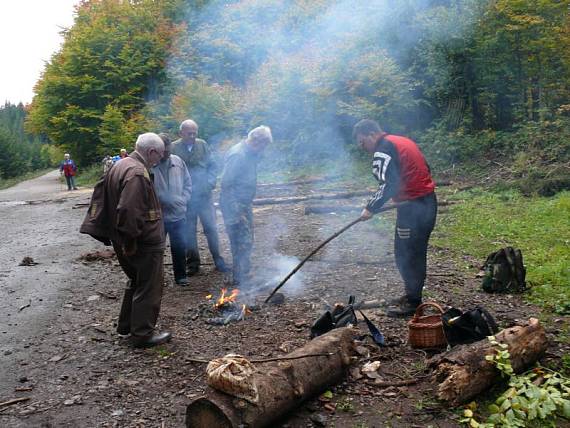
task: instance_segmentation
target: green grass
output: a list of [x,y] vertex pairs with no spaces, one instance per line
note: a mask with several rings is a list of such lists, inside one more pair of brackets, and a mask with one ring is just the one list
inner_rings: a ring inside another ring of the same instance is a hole
[[80,169],[75,181],[76,181],[76,185],[84,187],[93,187],[101,177],[103,173],[102,165],[98,164],[94,164],[85,168]]
[[44,169],[33,171],[28,172],[20,176],[7,179],[0,179],[0,189],[5,189],[13,186],[21,182],[39,177],[55,169],[56,168],[50,168],[48,169]]
[[438,246],[448,248],[458,255],[468,255],[475,256],[483,263],[487,255],[505,246],[512,246],[521,249],[527,270],[527,281],[533,285],[528,297],[530,301],[550,310],[557,310],[561,303],[570,301],[570,192],[562,192],[553,197],[525,197],[514,191],[492,193],[480,190],[473,190],[455,195],[462,203],[451,207],[451,212],[445,222],[439,221],[432,243]]

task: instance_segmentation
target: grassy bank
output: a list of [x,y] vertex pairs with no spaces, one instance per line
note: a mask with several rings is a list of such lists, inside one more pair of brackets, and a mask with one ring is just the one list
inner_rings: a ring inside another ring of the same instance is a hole
[[95,164],[79,170],[79,172],[76,178],[76,185],[83,187],[93,187],[101,177],[103,173],[102,166],[98,164]]
[[432,243],[435,245],[448,248],[457,255],[468,254],[476,257],[483,262],[488,254],[502,247],[511,246],[521,248],[527,270],[527,280],[532,286],[529,299],[550,311],[564,312],[564,304],[570,303],[570,191],[562,192],[553,197],[524,197],[519,192],[509,191],[494,193],[480,190],[458,193],[455,197],[463,202],[451,208],[451,212],[445,222],[439,221]]
[[21,182],[39,177],[51,171],[56,168],[51,168],[45,169],[35,171],[31,171],[20,176],[7,179],[0,179],[0,189],[5,189],[13,186]]

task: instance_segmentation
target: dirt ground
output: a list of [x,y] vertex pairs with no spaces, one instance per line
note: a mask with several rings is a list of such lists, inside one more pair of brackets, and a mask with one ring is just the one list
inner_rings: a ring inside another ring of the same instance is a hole
[[[308,342],[310,326],[327,303],[346,302],[351,294],[359,300],[384,299],[402,295],[402,284],[392,259],[393,213],[381,215],[378,219],[357,225],[337,239],[305,265],[293,282],[282,288],[287,298],[281,306],[259,306],[241,322],[220,326],[209,325],[199,309],[205,307],[207,294],[218,295],[224,283],[224,275],[215,271],[204,239],[200,233],[203,263],[200,275],[191,278],[191,287],[174,287],[169,250],[165,253],[166,279],[159,328],[174,332],[172,342],[158,349],[136,350],[114,332],[125,278],[114,257],[86,261],[79,256],[106,248],[78,231],[90,194],[89,189],[65,192],[55,172],[0,192],[0,214],[2,218],[2,247],[0,251],[0,402],[22,397],[29,400],[0,408],[0,427],[183,427],[186,404],[205,391],[204,365],[188,361],[193,358],[211,359],[231,352],[254,358],[279,356]],[[377,388],[373,381],[348,375],[341,384],[331,387],[332,398],[311,400],[278,426],[287,427],[457,427],[458,414],[438,404],[425,362],[430,355],[408,347],[406,321],[387,318],[381,308],[365,311],[386,336],[388,347],[380,349],[368,343],[355,368],[369,361],[380,361],[380,376],[386,381],[415,379],[418,383],[404,387]],[[304,203],[293,204],[260,206],[255,209],[255,245],[253,263],[260,290],[245,303],[256,303],[268,292],[260,286],[273,286],[319,242],[347,223],[357,214],[304,215]],[[489,296],[478,291],[479,279],[462,273],[451,261],[446,249],[430,247],[426,296],[444,304],[466,309],[482,304],[494,314],[503,328],[540,314],[538,309],[523,302],[520,296]],[[261,187],[257,197],[304,195],[323,191],[315,186]],[[569,350],[568,345],[555,342],[554,336],[569,320],[562,317],[548,327],[551,344],[547,357],[552,359]],[[218,219],[221,242],[227,262],[232,262],[220,215]],[[326,203],[331,204],[362,204],[363,198]],[[36,265],[17,266],[25,256],[32,257]],[[465,259],[464,263],[477,265],[482,261]],[[358,327],[365,335],[367,327],[359,322]],[[443,212],[437,221],[445,221],[447,213]],[[380,230],[373,222],[385,224]]]

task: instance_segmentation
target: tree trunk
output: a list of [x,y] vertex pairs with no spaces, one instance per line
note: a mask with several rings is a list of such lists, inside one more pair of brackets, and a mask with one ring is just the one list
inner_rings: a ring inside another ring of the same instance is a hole
[[285,204],[301,202],[309,200],[323,200],[346,199],[361,196],[371,196],[375,189],[365,189],[367,190],[357,191],[343,192],[331,194],[320,194],[304,196],[294,197],[268,198],[260,198],[253,200],[253,205],[257,206],[262,205]]
[[[497,381],[501,379],[499,372],[495,367],[493,363],[486,360],[485,356],[494,354],[494,348],[487,339],[468,345],[462,345],[439,357],[432,360],[429,365],[437,368],[434,377],[439,385],[437,393],[438,398],[448,402],[454,406],[468,401],[491,386]],[[496,335],[497,341],[508,345],[513,369],[516,373],[521,373],[540,358],[547,349],[547,340],[545,331],[537,319],[531,318],[527,325],[521,326],[516,326],[503,330]]]
[[259,398],[256,404],[219,392],[211,388],[207,390],[206,395],[195,400],[188,405],[186,415],[186,427],[191,428],[236,428],[243,425],[253,428],[257,427],[274,426],[274,422],[299,406],[303,401],[320,393],[329,386],[339,382],[342,378],[353,354],[353,340],[354,330],[347,328],[338,328],[313,340],[303,347],[287,355],[291,357],[322,353],[335,353],[329,356],[318,356],[273,362],[258,365],[257,370],[253,375],[253,381],[257,387]]

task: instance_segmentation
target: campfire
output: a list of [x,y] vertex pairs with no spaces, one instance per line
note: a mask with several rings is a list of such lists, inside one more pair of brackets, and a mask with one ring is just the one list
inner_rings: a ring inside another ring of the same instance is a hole
[[[232,322],[237,322],[243,320],[247,314],[251,313],[245,304],[241,304],[237,302],[239,291],[238,289],[233,289],[229,294],[227,289],[222,288],[220,297],[216,299],[212,307],[215,314],[220,315],[215,317],[209,318],[205,321],[209,324],[216,325],[226,325]],[[209,295],[205,297],[208,300],[212,300],[213,296]]]

